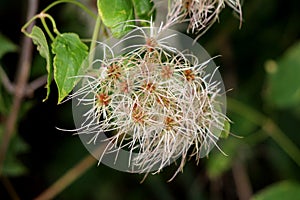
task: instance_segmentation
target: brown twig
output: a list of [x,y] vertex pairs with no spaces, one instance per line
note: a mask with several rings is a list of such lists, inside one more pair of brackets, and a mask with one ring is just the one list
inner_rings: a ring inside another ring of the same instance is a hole
[[34,91],[47,83],[47,75],[43,75],[43,76],[37,78],[28,84],[27,83],[27,87],[26,87],[24,96],[30,97],[31,96],[32,96]]
[[[43,75],[43,76],[37,78],[31,82],[27,84],[25,89],[24,90],[24,97],[30,97],[32,96],[34,91],[47,83],[47,75]],[[3,85],[7,92],[11,93],[9,94],[14,94],[15,92],[15,85],[10,81],[5,72],[1,66],[0,64],[0,79]]]
[[36,196],[35,200],[45,200],[52,199],[63,190],[72,183],[84,173],[94,164],[98,161],[91,155],[88,155],[76,165],[68,171],[62,176],[52,185],[37,197]]
[[0,66],[0,79],[3,85],[6,90],[7,91],[11,94],[13,94],[14,93],[15,87],[11,82],[3,69],[1,65]]
[[245,168],[242,162],[240,161],[236,161],[238,162],[235,162],[232,169],[233,175],[233,176],[237,190],[238,199],[243,200],[248,200],[251,198],[252,194],[252,188],[250,184],[250,181]]
[[[88,155],[84,158],[62,176],[52,185],[38,196],[34,199],[37,200],[45,200],[52,199],[56,196],[72,183],[88,170],[90,167],[94,165],[97,161],[92,155]],[[104,151],[108,143],[102,143],[93,153],[93,155],[101,155]]]
[[6,189],[6,190],[10,196],[12,200],[20,200],[20,198],[14,188],[12,184],[8,178],[6,177],[1,177],[1,181],[3,185]]
[[[32,58],[32,51],[33,45],[31,39],[27,37],[23,37],[21,45],[22,46],[21,53],[18,66],[18,70],[16,78],[15,90],[14,95],[13,102],[10,113],[8,117],[5,125],[5,129],[2,141],[0,148],[0,175],[1,175],[3,164],[8,147],[11,139],[13,135],[22,101],[25,93],[26,86],[29,76]],[[28,0],[27,21],[34,16],[37,10],[38,6],[38,0]],[[32,23],[29,29],[33,27]]]

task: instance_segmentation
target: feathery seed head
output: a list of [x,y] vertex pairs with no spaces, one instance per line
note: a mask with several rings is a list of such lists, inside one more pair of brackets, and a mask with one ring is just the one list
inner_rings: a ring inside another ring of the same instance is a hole
[[[86,146],[98,160],[118,170],[142,173],[157,173],[179,158],[182,158],[175,175],[182,170],[188,156],[194,156],[197,161],[202,157],[207,155],[216,144],[219,135],[223,129],[224,121],[227,120],[225,113],[225,104],[224,87],[218,71],[212,60],[199,44],[192,45],[193,40],[178,32],[170,30],[162,30],[153,27],[149,28],[140,28],[131,32],[121,40],[112,44],[110,50],[106,51],[107,45],[99,44],[97,51],[101,52],[90,68],[93,70],[94,75],[86,75],[72,96],[75,122],[78,127],[78,133]],[[105,142],[105,150],[103,154],[95,153],[96,147]],[[95,70],[95,66],[106,66]],[[124,166],[124,158],[127,158]]]
[[232,8],[240,17],[240,22],[242,22],[242,13],[240,0],[182,0],[172,0],[170,9],[169,7],[169,12],[167,16],[166,25],[171,25],[176,24],[182,22],[187,22],[189,23],[188,27],[188,31],[191,31],[191,33],[199,34],[200,37],[212,24],[218,20],[219,14],[225,6],[225,4]]

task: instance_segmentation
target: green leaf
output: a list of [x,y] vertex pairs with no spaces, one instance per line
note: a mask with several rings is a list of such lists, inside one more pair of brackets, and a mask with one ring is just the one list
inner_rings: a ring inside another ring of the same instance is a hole
[[[14,134],[14,135],[11,141],[5,157],[5,160],[3,166],[2,173],[6,176],[18,176],[22,175],[27,172],[27,168],[18,160],[17,156],[24,153],[28,152],[29,148],[28,144],[23,141],[21,137],[18,134]],[[3,132],[4,127],[0,125],[0,140],[1,142],[3,136],[4,130]]]
[[50,93],[50,87],[52,79],[52,75],[51,58],[50,53],[47,41],[45,36],[41,28],[34,26],[31,33],[29,35],[32,39],[34,44],[37,45],[37,49],[42,57],[46,59],[46,67],[48,74],[47,79],[47,83],[46,87],[47,89],[47,93],[45,98],[43,101],[47,100]]
[[0,59],[1,59],[3,55],[9,52],[15,52],[17,50],[17,46],[14,44],[7,38],[0,33]]
[[127,25],[132,25],[133,23],[132,21],[130,22],[127,20],[133,20],[134,18],[134,14],[133,5],[131,0],[97,0],[98,11],[101,18],[105,26],[109,27],[111,29],[113,36],[118,38],[122,36],[132,29],[132,27]]
[[227,120],[224,121],[224,126],[222,131],[219,137],[222,138],[226,139],[226,137],[227,139],[230,133],[230,122]]
[[277,183],[270,186],[261,191],[253,196],[252,200],[278,200],[287,199],[300,200],[300,184],[296,182],[289,181],[285,181],[283,182]]
[[151,18],[152,13],[154,4],[152,1],[148,0],[132,0],[132,1],[134,8],[135,18],[138,19],[150,20]]
[[268,73],[268,83],[267,100],[277,106],[281,108],[295,107],[300,105],[300,83],[299,79],[300,69],[300,41],[289,49],[286,52],[277,62],[273,61],[266,62],[266,70]]
[[55,39],[52,44],[52,51],[55,55],[53,63],[54,67],[54,79],[57,85],[59,95],[58,99],[58,103],[60,103],[72,90],[75,86],[79,80],[74,77],[78,75],[82,72],[83,62],[87,57],[88,53],[88,47],[83,43],[81,41],[78,35],[74,33],[63,33],[65,34],[58,35]]

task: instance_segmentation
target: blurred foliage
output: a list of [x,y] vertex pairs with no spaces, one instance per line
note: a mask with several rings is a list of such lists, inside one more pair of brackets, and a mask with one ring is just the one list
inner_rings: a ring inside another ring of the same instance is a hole
[[296,182],[292,182],[284,181],[286,182],[275,183],[261,191],[253,197],[253,200],[273,200],[290,199],[299,200],[300,198],[300,184]]
[[8,53],[9,52],[15,52],[17,50],[17,46],[8,39],[3,35],[0,32],[0,45],[1,43],[0,50],[0,58],[2,58],[4,54]]
[[[24,154],[28,152],[29,148],[28,144],[24,142],[24,140],[17,135],[15,135],[12,140],[9,148],[6,154],[6,157],[2,171],[3,175],[11,177],[19,176],[23,175],[29,171],[27,169],[18,157],[20,154]],[[2,138],[3,136],[4,128],[1,124],[0,127],[0,142]]]
[[300,69],[300,57],[299,59],[300,51],[300,42],[297,42],[285,52],[285,53],[277,62],[273,61],[268,61],[265,66],[268,73],[268,82],[269,90],[266,96],[269,102],[280,108],[284,108],[300,106],[300,83],[299,79]]
[[[102,165],[93,167],[59,195],[56,199],[238,199],[237,185],[244,185],[234,178],[235,169],[233,165],[237,162],[243,166],[249,180],[254,199],[295,199],[299,196],[299,185],[300,179],[299,166],[267,132],[264,120],[259,124],[249,120],[250,110],[273,121],[285,136],[289,138],[298,149],[300,148],[300,136],[299,132],[300,116],[299,76],[300,72],[300,37],[299,13],[300,1],[294,0],[287,2],[277,0],[252,0],[243,2],[243,27],[238,29],[239,20],[232,17],[231,9],[225,9],[220,16],[220,22],[215,24],[199,41],[212,56],[222,54],[215,61],[220,67],[226,86],[234,89],[227,93],[229,99],[228,114],[233,123],[231,125],[231,133],[227,139],[221,139],[218,144],[227,157],[215,148],[207,158],[203,158],[198,165],[192,161],[188,162],[183,171],[172,183],[165,182],[171,177],[172,165],[158,175],[150,175],[143,184],[139,183],[144,176],[119,172]],[[31,199],[40,193],[80,160],[89,153],[84,149],[78,137],[58,131],[55,127],[72,128],[73,124],[70,104],[57,105],[57,89],[51,84],[52,93],[47,101],[42,103],[45,93],[43,88],[36,91],[32,100],[26,99],[29,106],[24,105],[23,113],[19,118],[19,127],[10,147],[8,155],[6,174],[10,179],[21,199]],[[0,3],[0,63],[4,70],[13,73],[16,69],[17,46],[11,43],[8,39],[18,43],[21,36],[20,28],[25,22],[24,12],[27,6],[24,0],[17,8],[13,1],[3,0]],[[94,19],[85,16],[72,5],[66,4],[50,11],[56,18],[60,30],[88,35],[85,31],[90,33]],[[3,129],[5,119],[8,114],[11,103],[11,97],[0,82],[0,134]],[[36,50],[32,70],[32,77],[46,73],[45,67],[47,63],[42,61]],[[0,197],[9,200],[9,195],[5,187],[0,184]],[[83,0],[81,1],[92,9],[97,10],[95,1]],[[235,111],[236,101],[248,109]],[[49,5],[52,1],[41,1],[40,10]],[[13,76],[8,73],[12,81]]]

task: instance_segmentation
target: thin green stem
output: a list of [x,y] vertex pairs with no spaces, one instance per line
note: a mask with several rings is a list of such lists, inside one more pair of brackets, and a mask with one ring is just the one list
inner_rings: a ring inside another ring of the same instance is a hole
[[56,5],[58,4],[65,3],[71,3],[81,8],[82,9],[92,17],[95,19],[97,18],[97,15],[96,15],[89,9],[84,5],[81,3],[77,1],[71,0],[59,0],[57,1],[56,1],[51,4],[45,8],[42,12],[45,13],[50,9]]
[[37,18],[41,18],[40,17],[39,15],[36,15],[33,17],[28,21],[27,22],[25,25],[23,25],[22,29],[21,27],[21,32],[25,34],[26,36],[30,37],[30,35],[26,30]]
[[41,21],[47,33],[51,39],[52,40],[54,40],[54,37],[51,32],[45,20],[45,18],[47,18],[51,21],[53,28],[53,32],[59,35],[60,34],[56,26],[55,20],[53,19],[51,15],[41,12],[41,13],[36,15],[27,22],[21,29],[21,30],[26,36],[31,37],[30,33],[29,33],[26,31],[27,27],[37,19],[39,18]]
[[228,99],[228,108],[229,110],[238,114],[242,114],[243,117],[255,124],[262,127],[262,128],[280,147],[286,152],[288,156],[296,162],[299,167],[300,165],[300,151],[298,147],[294,144],[292,140],[286,136],[284,132],[278,127],[274,121],[268,117],[264,115],[252,108],[243,103],[233,99]]
[[57,34],[57,35],[61,35],[60,34],[56,26],[55,20],[53,19],[51,15],[43,13],[40,13],[40,17],[43,25],[45,29],[52,41],[54,40],[54,38],[50,30],[49,29],[45,20],[45,18],[47,18],[51,21],[53,29],[53,32]]
[[54,37],[49,29],[44,17],[41,17],[41,21],[44,27],[44,28],[52,41],[56,38]]
[[101,26],[101,19],[99,15],[96,20],[94,29],[92,39],[90,46],[89,62],[89,64],[91,64],[93,59],[94,59],[95,50],[94,52],[94,50],[96,46],[96,44],[99,34]]
[[55,21],[51,15],[47,14],[43,14],[44,16],[48,18],[51,22],[53,27],[53,32],[57,34],[58,35],[60,35],[60,33],[57,28],[56,25]]

